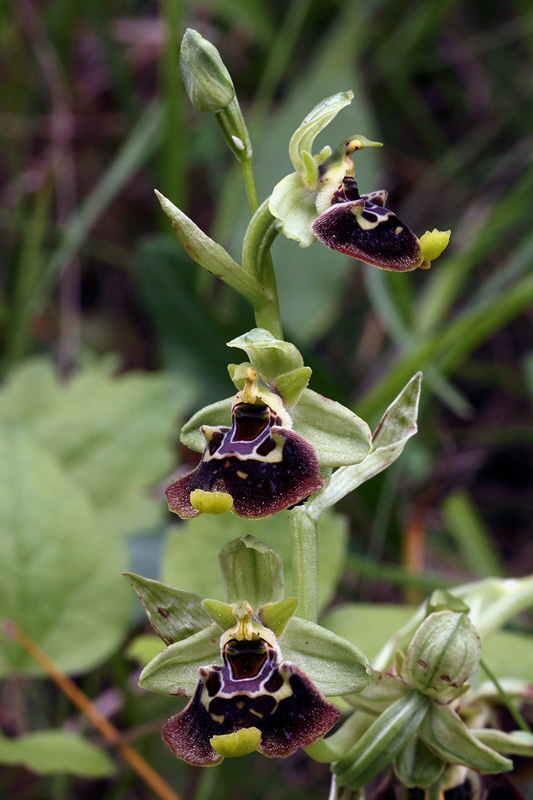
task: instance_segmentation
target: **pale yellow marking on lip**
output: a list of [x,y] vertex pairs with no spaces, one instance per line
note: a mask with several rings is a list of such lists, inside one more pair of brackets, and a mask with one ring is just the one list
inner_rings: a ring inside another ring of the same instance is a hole
[[237,470],[236,473],[241,479],[246,479],[248,478],[248,474],[240,470]]
[[403,230],[403,227],[401,226],[397,226],[394,231],[395,235],[399,235]]

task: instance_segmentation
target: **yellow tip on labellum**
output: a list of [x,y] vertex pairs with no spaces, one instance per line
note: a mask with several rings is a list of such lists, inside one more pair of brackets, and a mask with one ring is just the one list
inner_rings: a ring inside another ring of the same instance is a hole
[[439,257],[447,246],[449,242],[451,231],[440,231],[434,228],[432,232],[426,231],[420,239],[421,254],[423,260],[419,268],[426,269],[430,267],[432,261]]
[[202,513],[213,514],[221,514],[231,510],[233,506],[233,499],[230,494],[223,492],[208,492],[197,488],[190,493],[190,502],[194,509]]
[[261,733],[259,729],[254,726],[249,728],[243,728],[236,732],[223,735],[215,735],[210,740],[210,744],[217,753],[223,757],[239,757],[253,752],[259,749],[261,742]]

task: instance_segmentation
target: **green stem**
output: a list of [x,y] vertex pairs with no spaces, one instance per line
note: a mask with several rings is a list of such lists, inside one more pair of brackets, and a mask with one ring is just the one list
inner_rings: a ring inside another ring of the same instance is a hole
[[293,590],[299,602],[297,613],[299,617],[316,623],[318,615],[318,557],[317,524],[300,506],[289,512],[292,552]]
[[425,800],[440,800],[443,796],[443,792],[442,794],[440,779],[426,790],[425,796]]
[[270,253],[270,248],[278,233],[275,219],[270,212],[267,198],[261,205],[254,214],[246,232],[243,244],[242,259],[242,266],[245,271],[257,278],[267,291],[269,297],[269,301],[254,307],[256,323],[258,327],[267,329],[277,338],[282,339],[283,335],[276,281],[274,269]]
[[486,664],[482,658],[480,661],[480,666],[497,689],[502,701],[505,705],[520,729],[528,733],[532,732],[530,728],[513,701],[490,668]]

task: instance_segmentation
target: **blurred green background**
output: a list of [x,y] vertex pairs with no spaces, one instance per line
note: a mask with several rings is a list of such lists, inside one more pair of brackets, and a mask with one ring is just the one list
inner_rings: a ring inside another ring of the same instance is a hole
[[[159,577],[162,552],[166,579],[203,577],[210,532],[178,524],[166,514],[161,492],[171,471],[194,460],[179,445],[179,427],[189,413],[232,392],[225,365],[236,357],[224,343],[254,326],[246,302],[200,270],[184,255],[152,191],[157,187],[238,258],[248,216],[241,180],[213,118],[192,110],[179,77],[179,40],[186,27],[196,28],[216,45],[231,73],[251,132],[261,201],[291,168],[287,141],[307,112],[327,95],[351,88],[356,97],[316,142],[334,146],[349,134],[362,133],[386,145],[355,157],[360,190],[388,189],[390,206],[420,235],[428,228],[453,229],[450,247],[431,269],[398,276],[359,264],[317,244],[305,250],[279,236],[273,248],[285,330],[313,369],[312,388],[348,405],[373,425],[415,370],[425,372],[419,431],[396,464],[345,500],[329,528],[336,552],[324,556],[323,601],[416,602],[435,587],[490,575],[522,576],[533,572],[532,497],[533,291],[533,133],[532,4],[525,0],[496,5],[479,0],[340,2],[245,0],[135,2],[131,0],[13,0],[0,6],[0,226],[3,256],[0,271],[1,362],[0,617],[12,618],[70,673],[184,799],[327,797],[327,773],[303,755],[275,765],[259,757],[203,771],[179,764],[160,742],[159,727],[180,703],[136,690],[137,663],[124,657],[124,645],[147,627],[119,572],[128,569]],[[24,800],[71,798],[139,800],[153,796],[134,773],[115,759],[115,774],[96,752],[69,757],[75,775],[53,774],[10,750],[4,739],[54,727],[102,744],[53,685],[30,677],[38,671],[11,641],[0,646],[0,763],[0,796]],[[284,549],[285,529],[265,526],[266,543]],[[218,532],[224,541],[251,530],[229,524]]]

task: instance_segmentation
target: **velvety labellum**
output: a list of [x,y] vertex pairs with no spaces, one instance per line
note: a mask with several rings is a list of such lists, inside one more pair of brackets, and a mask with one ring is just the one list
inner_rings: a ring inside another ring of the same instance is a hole
[[329,247],[366,263],[391,271],[409,271],[419,267],[423,260],[419,240],[407,225],[398,218],[396,214],[385,207],[387,193],[382,190],[359,196],[356,182],[350,178],[345,178],[339,189],[335,194],[331,206],[315,220],[312,227],[316,237]]
[[208,443],[198,467],[170,485],[166,492],[169,509],[184,518],[197,516],[199,512],[190,503],[190,493],[197,489],[209,492],[225,492],[233,497],[233,510],[238,516],[257,518],[269,516],[301,502],[320,488],[323,483],[316,454],[312,446],[304,439],[290,430],[281,426],[281,419],[270,407],[263,404],[236,403],[232,412],[232,427],[203,427],[202,431]]
[[269,757],[285,757],[309,745],[326,734],[339,718],[338,710],[323,698],[311,681],[299,668],[289,662],[280,662],[279,647],[255,635],[251,640],[230,639],[222,648],[223,666],[204,667],[199,670],[200,679],[194,696],[184,711],[170,719],[163,730],[163,737],[175,755],[194,765],[205,766],[217,764],[223,759],[210,743],[211,737],[232,734],[244,728],[257,728],[261,733],[260,752]]

